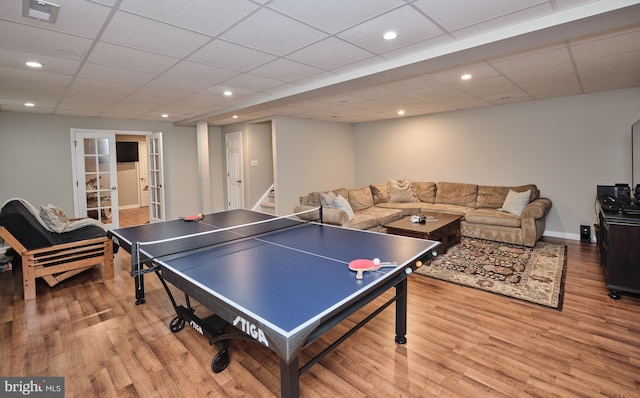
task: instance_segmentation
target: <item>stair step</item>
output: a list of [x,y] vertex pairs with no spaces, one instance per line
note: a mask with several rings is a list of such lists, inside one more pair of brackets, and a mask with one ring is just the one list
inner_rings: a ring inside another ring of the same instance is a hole
[[271,214],[275,214],[275,203],[269,202],[262,202],[261,205],[261,209],[264,213]]

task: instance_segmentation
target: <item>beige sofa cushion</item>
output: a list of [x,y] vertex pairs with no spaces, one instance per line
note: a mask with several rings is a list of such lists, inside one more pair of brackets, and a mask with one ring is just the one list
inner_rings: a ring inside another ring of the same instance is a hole
[[373,207],[374,203],[373,196],[370,188],[368,186],[358,189],[348,190],[348,200],[354,212],[358,212],[364,210],[368,208]]
[[481,209],[477,209],[465,214],[465,221],[476,224],[492,225],[519,228],[521,225],[521,218],[518,216],[511,213],[504,212],[494,209],[483,208]]
[[371,184],[370,187],[373,196],[374,204],[384,203],[389,201],[389,196],[388,183],[378,183],[376,184]]
[[415,193],[412,186],[412,182],[408,179],[400,180],[393,180],[389,180],[389,201],[402,203],[409,202],[414,202],[418,201]]
[[478,186],[477,203],[475,208],[489,208],[496,209],[502,207],[503,204],[510,189],[519,192],[531,191],[529,203],[533,201],[539,197],[539,191],[534,183],[526,185],[512,187],[502,186],[484,186],[482,185]]
[[436,184],[433,182],[414,182],[413,185],[414,190],[419,201],[427,203],[434,203],[436,195]]
[[462,183],[442,182],[438,182],[435,203],[444,204],[450,204],[466,206],[473,208],[476,208],[476,202],[478,189],[478,185]]
[[402,211],[397,209],[391,209],[375,207],[372,207],[356,213],[353,219],[344,225],[349,228],[352,228],[365,230],[374,228],[379,225],[384,225],[400,219],[403,217]]

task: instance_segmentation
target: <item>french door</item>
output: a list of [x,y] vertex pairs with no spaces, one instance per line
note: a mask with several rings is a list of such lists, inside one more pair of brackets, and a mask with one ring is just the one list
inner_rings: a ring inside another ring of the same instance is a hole
[[165,210],[164,199],[165,193],[163,167],[163,158],[162,133],[153,133],[147,135],[146,139],[147,143],[148,173],[149,207],[149,218],[150,222],[156,222],[165,220]]
[[75,180],[74,188],[75,194],[75,217],[90,217],[100,221],[111,229],[119,226],[117,184],[115,132],[103,132],[76,130],[72,129],[72,139],[75,152],[74,160]]

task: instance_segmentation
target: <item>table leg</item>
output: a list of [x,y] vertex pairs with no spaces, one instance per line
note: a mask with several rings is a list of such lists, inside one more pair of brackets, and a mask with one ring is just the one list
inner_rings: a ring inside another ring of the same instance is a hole
[[407,278],[405,278],[396,285],[396,335],[395,339],[396,343],[401,344],[406,344],[407,340],[406,338],[407,320],[407,287],[408,285]]
[[137,275],[134,277],[135,291],[135,295],[136,299],[135,304],[138,305],[143,304],[145,303],[144,284],[144,276],[142,275]]
[[295,357],[290,363],[286,363],[283,359],[280,360],[281,382],[281,398],[295,398],[299,397],[299,376],[298,357]]

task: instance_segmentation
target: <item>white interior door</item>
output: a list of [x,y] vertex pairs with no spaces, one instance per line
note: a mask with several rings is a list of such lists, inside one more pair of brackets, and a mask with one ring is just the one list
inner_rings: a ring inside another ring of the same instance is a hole
[[148,169],[149,205],[149,218],[150,222],[156,222],[165,220],[165,208],[163,163],[162,132],[147,135],[146,143],[147,147]]
[[75,152],[74,160],[75,180],[75,217],[90,217],[98,220],[112,228],[119,228],[117,184],[115,132],[107,132],[83,130],[72,130],[72,139]]
[[242,132],[237,132],[225,135],[226,145],[227,173],[227,188],[228,204],[227,208],[230,210],[244,208],[243,179],[243,165],[242,142]]

